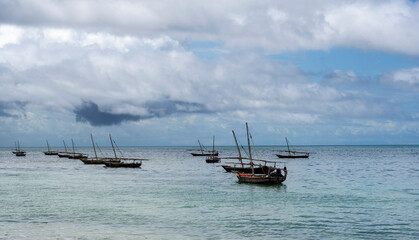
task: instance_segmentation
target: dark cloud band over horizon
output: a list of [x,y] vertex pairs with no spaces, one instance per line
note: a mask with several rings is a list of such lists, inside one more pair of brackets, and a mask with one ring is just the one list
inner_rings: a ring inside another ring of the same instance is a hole
[[178,113],[210,113],[204,105],[196,103],[191,103],[180,101],[165,100],[161,101],[146,102],[144,105],[149,114],[139,115],[125,113],[123,114],[119,114],[103,111],[100,110],[98,105],[91,101],[85,101],[74,110],[76,117],[76,122],[87,122],[93,126],[102,126],[117,125],[123,122],[128,121],[137,121],[142,119],[159,118]]
[[76,122],[87,122],[94,126],[103,126],[110,125],[119,124],[124,121],[136,121],[140,119],[140,116],[137,116],[129,114],[116,114],[100,111],[98,105],[92,102],[83,102],[83,104],[77,107],[74,111],[76,115]]

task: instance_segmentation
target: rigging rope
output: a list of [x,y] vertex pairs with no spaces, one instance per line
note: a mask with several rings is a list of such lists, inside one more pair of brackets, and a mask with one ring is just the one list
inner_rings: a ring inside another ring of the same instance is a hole
[[98,146],[96,142],[95,144],[96,146],[99,150],[103,157],[104,156],[105,156],[102,151],[100,147],[99,148],[99,144]]
[[121,157],[124,157],[121,151],[115,141],[113,140],[114,143],[118,150],[121,155]]
[[242,144],[241,143],[239,139],[238,141],[245,154],[249,157],[249,155],[246,151]]
[[258,159],[259,159],[258,155],[256,151],[256,149],[254,145],[253,139],[251,133],[250,135],[250,139],[251,139],[255,154],[257,158]]

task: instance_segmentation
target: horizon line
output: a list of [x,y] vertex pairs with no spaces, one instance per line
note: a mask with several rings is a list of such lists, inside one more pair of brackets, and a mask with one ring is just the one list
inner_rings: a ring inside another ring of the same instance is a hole
[[[292,145],[292,147],[306,147],[327,146],[419,146],[419,142],[414,144],[314,144]],[[117,146],[120,147],[187,147],[196,148],[200,146],[192,145],[130,145],[126,146]],[[255,145],[255,147],[285,147],[288,145]],[[28,147],[20,147],[23,148],[48,148],[45,146],[30,146]],[[237,147],[234,145],[214,145],[217,147]],[[15,147],[13,146],[1,146],[0,149],[6,148],[15,149]],[[85,145],[87,146],[77,146],[77,148],[85,148],[92,147],[91,145],[89,146]],[[103,145],[105,146],[100,146],[103,147],[113,147],[110,145]],[[56,147],[58,146],[50,146],[50,148]],[[65,147],[61,146],[57,148],[63,148]]]

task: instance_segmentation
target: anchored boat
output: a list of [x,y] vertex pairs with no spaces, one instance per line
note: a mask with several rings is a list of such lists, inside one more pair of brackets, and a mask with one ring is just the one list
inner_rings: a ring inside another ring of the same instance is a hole
[[44,152],[42,152],[46,155],[58,155],[58,152],[56,151],[51,151],[50,148],[48,141],[46,140],[48,151]]
[[196,150],[201,152],[199,153],[200,152],[196,153],[195,151],[195,153],[191,153],[192,156],[218,156],[218,151],[212,150],[213,151],[209,150],[206,150],[202,144],[201,144],[199,140],[198,141],[200,148],[200,150]]
[[[253,159],[252,165],[249,161],[248,163],[249,158],[243,157],[239,146],[238,143],[234,130],[232,132],[237,148],[239,156],[237,157],[227,157],[224,159],[237,159],[240,161],[238,162],[226,162],[226,164],[225,165],[221,165],[225,170],[227,172],[232,172],[251,173],[253,172],[257,174],[267,173],[267,168],[269,168],[266,161],[264,161],[260,162],[257,160]],[[259,162],[260,163],[253,163],[255,162]],[[242,161],[244,160],[248,162],[246,162]],[[252,171],[252,166],[253,166],[253,170]]]
[[285,181],[287,176],[287,171],[286,167],[282,168],[276,167],[276,163],[271,161],[261,160],[257,160],[260,161],[265,162],[265,164],[274,163],[274,165],[270,167],[266,166],[266,172],[262,173],[263,174],[258,174],[254,172],[254,166],[251,149],[250,142],[248,125],[246,122],[247,137],[249,150],[249,154],[250,166],[253,172],[249,173],[237,172],[236,175],[238,179],[239,183],[263,184],[277,184],[281,183]]
[[[92,143],[95,155],[95,157],[93,158],[81,158],[80,160],[85,164],[102,164],[102,165],[108,162],[119,162],[121,161],[113,158],[107,157],[98,157],[97,154],[94,140],[92,134],[90,134],[91,136]],[[100,148],[99,149],[100,151]]]
[[26,156],[26,152],[21,150],[20,147],[19,141],[17,141],[17,146],[15,141],[15,148],[16,148],[14,152],[13,150],[13,154],[15,154],[15,156]]
[[285,154],[277,154],[275,155],[279,158],[309,158],[309,152],[305,152],[291,151],[289,145],[288,139],[286,137],[287,149],[289,150],[276,150]]
[[68,156],[66,156],[70,159],[87,159],[88,157],[88,155],[83,153],[79,153],[75,152],[74,142],[73,139],[71,139],[72,141],[73,152],[72,153],[68,153]]
[[68,157],[70,154],[70,152],[68,152],[66,144],[64,140],[63,139],[63,143],[65,150],[64,152],[58,152],[58,156],[61,158],[68,158]]
[[143,160],[147,160],[149,159],[131,158],[118,157],[116,153],[114,143],[115,143],[112,138],[111,134],[109,134],[110,139],[115,158],[112,158],[112,161],[108,161],[104,162],[105,166],[105,167],[116,168],[140,168]]
[[[218,153],[217,155],[213,154],[211,155],[206,158],[206,162],[209,163],[216,163],[220,162],[221,158],[218,157]],[[215,136],[213,136],[213,148],[212,153],[213,153],[217,152],[215,150]]]

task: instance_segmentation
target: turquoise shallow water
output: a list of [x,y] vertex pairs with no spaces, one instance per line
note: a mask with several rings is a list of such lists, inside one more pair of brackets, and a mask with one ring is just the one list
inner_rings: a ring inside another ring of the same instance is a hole
[[[145,157],[152,160],[144,162],[142,169],[109,169],[96,165],[85,165],[79,160],[61,159],[55,156],[44,156],[40,147],[27,149],[27,157],[15,157],[9,149],[0,149],[0,239],[270,239],[274,238],[293,239],[419,239],[419,146],[308,146],[297,149],[313,152],[309,159],[286,159],[289,175],[284,184],[277,186],[258,186],[238,183],[235,175],[224,171],[218,164],[206,164],[203,157],[193,157],[183,148],[147,147],[126,147],[121,149],[125,156]],[[258,147],[258,157],[265,159],[276,160],[273,151],[276,147]],[[236,152],[234,147],[220,147],[221,156],[235,156]],[[111,148],[103,149],[105,154],[111,154]],[[81,150],[93,154],[89,147]]]

